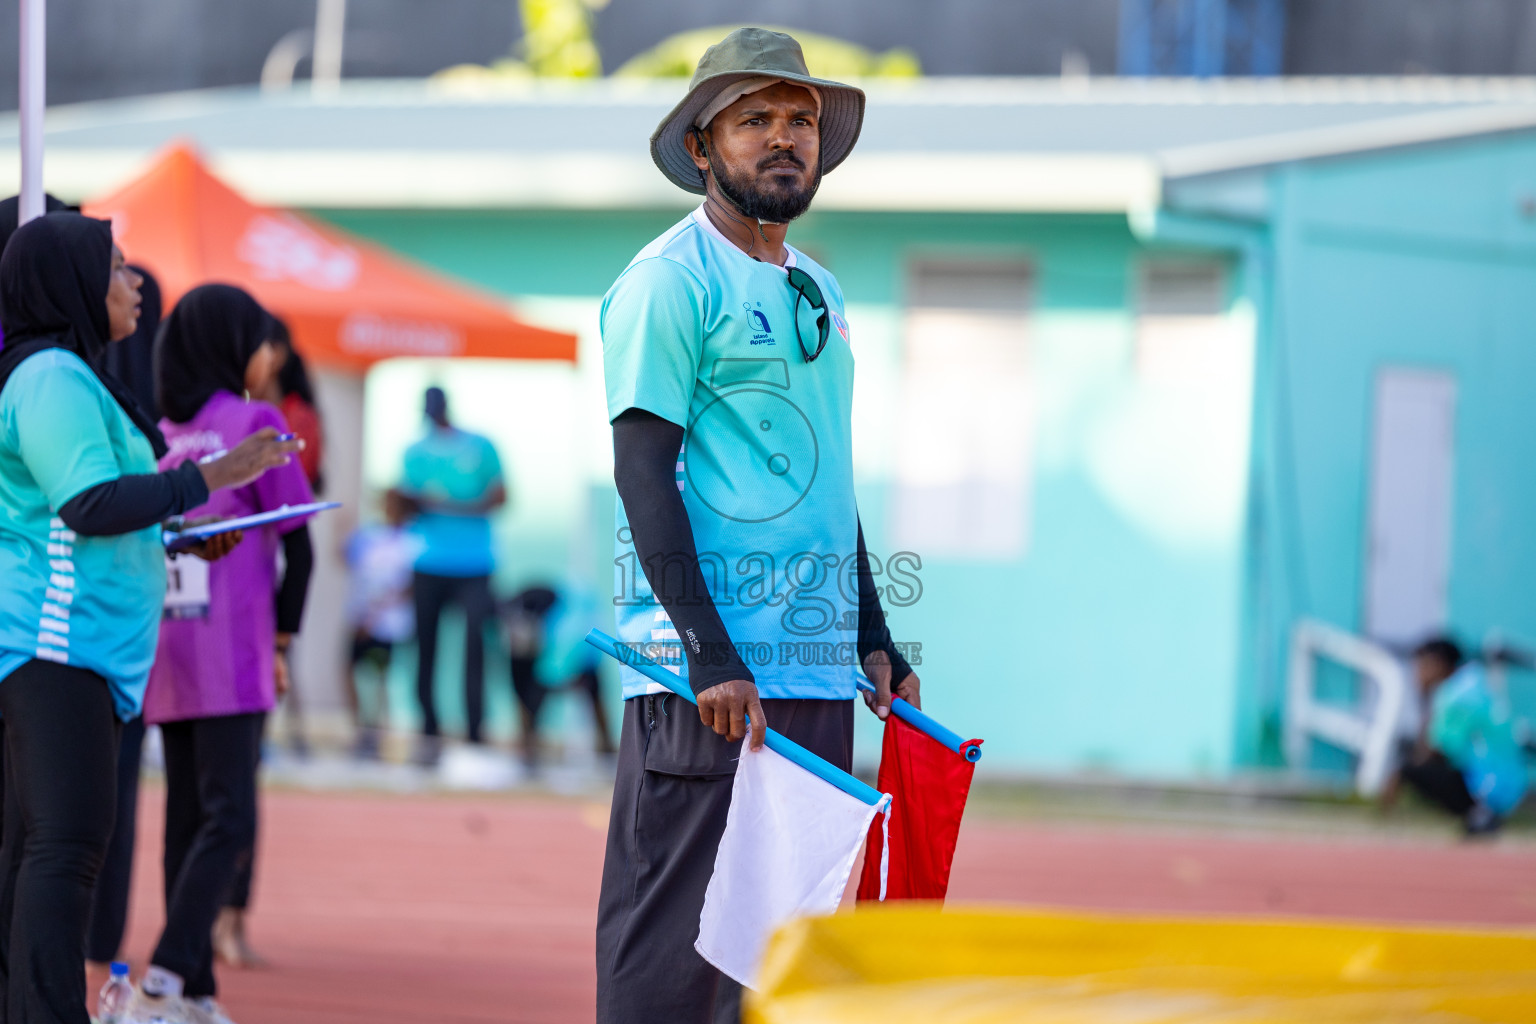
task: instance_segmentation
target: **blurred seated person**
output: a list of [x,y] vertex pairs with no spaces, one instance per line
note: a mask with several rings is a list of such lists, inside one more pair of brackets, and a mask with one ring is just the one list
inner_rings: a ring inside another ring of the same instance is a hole
[[[1527,785],[1526,770],[1507,704],[1490,690],[1482,665],[1464,661],[1460,648],[1450,638],[1440,637],[1421,644],[1414,652],[1415,673],[1420,693],[1429,706],[1422,734],[1399,771],[1399,778],[1428,802],[1460,818],[1467,836],[1494,834],[1523,798]],[[1395,798],[1396,783],[1390,785],[1382,800],[1388,804]]]
[[538,766],[538,717],[550,692],[566,688],[584,693],[592,704],[596,752],[607,756],[615,752],[600,689],[597,652],[584,640],[596,617],[596,602],[584,588],[570,584],[562,594],[547,586],[532,586],[511,597],[502,608],[511,657],[511,679],[521,710],[522,740],[525,762],[531,771]]
[[[422,541],[409,529],[410,503],[393,488],[384,494],[384,522],[366,525],[355,531],[347,542],[345,556],[350,572],[351,589],[347,608],[352,635],[346,680],[356,733],[357,756],[372,758],[378,756],[380,735],[387,726],[388,674],[395,644],[408,642],[413,636],[412,576]],[[372,669],[375,681],[366,700],[358,685],[357,668],[364,663]]]
[[465,614],[465,690],[466,740],[480,744],[484,694],[484,629],[495,610],[490,584],[494,561],[490,514],[508,501],[499,455],[490,439],[458,428],[450,422],[448,398],[440,387],[429,387],[423,396],[428,432],[405,451],[402,491],[418,512],[413,528],[424,543],[414,569],[413,585],[418,653],[418,696],[422,713],[422,742],[416,758],[423,764],[435,763],[440,751],[440,730],[435,701],[435,669],[438,629],[442,613],[449,604],[458,604]]

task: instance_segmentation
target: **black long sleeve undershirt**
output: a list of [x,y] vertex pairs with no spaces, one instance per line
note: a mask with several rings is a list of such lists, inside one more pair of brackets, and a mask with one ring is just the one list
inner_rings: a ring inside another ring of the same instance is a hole
[[132,532],[154,525],[206,502],[210,494],[196,462],[189,460],[175,469],[161,473],[127,475],[89,487],[59,508],[59,517],[69,529],[82,536],[113,536]]
[[[150,527],[208,501],[209,493],[197,464],[190,460],[175,469],[162,473],[128,475],[98,484],[81,492],[59,509],[59,517],[69,529],[82,536],[114,536]],[[277,632],[298,633],[315,560],[307,524],[284,535],[283,544],[286,569],[275,599]]]
[[880,601],[878,589],[875,585],[860,521],[857,536],[857,579],[859,602],[859,623],[857,649],[861,665],[870,654],[876,651],[886,651],[892,669],[891,682],[893,687],[912,672],[910,665],[898,651],[891,636]]
[[299,632],[307,597],[307,590],[313,568],[313,549],[307,523],[283,535],[283,546],[285,566],[284,576],[275,596],[276,628],[277,633],[293,634]]
[[613,420],[616,486],[632,531],[637,557],[652,589],[674,625],[688,661],[688,681],[695,694],[732,679],[756,680],[732,643],[707,588],[699,564],[695,540],[684,502],[677,487],[675,470],[684,435],[683,427],[633,407]]
[[[697,694],[720,683],[735,679],[756,680],[735,649],[705,583],[687,510],[676,483],[676,465],[684,434],[683,427],[633,407],[613,420],[616,486],[628,519],[638,559],[652,589],[674,625],[688,661],[690,685]],[[912,671],[893,644],[873,579],[860,523],[858,534],[857,566],[859,605],[858,653],[861,661],[874,650],[885,650],[891,660],[894,684]]]

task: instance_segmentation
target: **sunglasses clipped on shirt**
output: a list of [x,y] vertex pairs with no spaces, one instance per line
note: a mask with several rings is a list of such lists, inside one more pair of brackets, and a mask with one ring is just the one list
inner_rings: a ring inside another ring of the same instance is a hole
[[[807,363],[814,361],[822,352],[827,343],[829,335],[829,311],[821,290],[811,275],[797,267],[792,267],[787,270],[788,283],[797,295],[795,306],[795,326],[798,344]],[[814,352],[807,350],[803,338],[798,317],[799,305],[802,299],[818,312],[817,324],[818,342]]]

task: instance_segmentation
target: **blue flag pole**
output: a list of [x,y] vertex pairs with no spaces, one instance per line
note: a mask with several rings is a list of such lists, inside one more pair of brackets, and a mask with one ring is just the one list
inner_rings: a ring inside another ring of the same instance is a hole
[[[935,720],[900,697],[893,696],[891,706],[892,713],[939,743],[973,763],[980,760],[982,753],[980,747],[984,741],[980,739],[965,740],[959,735]],[[858,682],[859,690],[870,693],[876,693],[874,685],[865,679]]]
[[[877,790],[770,728],[766,730],[765,746],[846,793],[872,806],[881,806],[887,798]],[[585,637],[587,643],[693,704],[697,698],[678,676],[631,647],[593,628]]]

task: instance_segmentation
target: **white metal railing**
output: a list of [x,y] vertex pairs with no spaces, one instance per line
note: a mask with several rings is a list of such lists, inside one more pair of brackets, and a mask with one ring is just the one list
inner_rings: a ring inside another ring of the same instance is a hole
[[[1309,739],[1316,738],[1357,755],[1359,759],[1355,777],[1357,793],[1370,798],[1380,793],[1393,768],[1394,744],[1402,711],[1409,698],[1409,683],[1403,666],[1395,656],[1380,645],[1319,621],[1304,619],[1297,623],[1292,633],[1284,737],[1285,757],[1292,768],[1301,769],[1307,763]],[[1319,701],[1315,692],[1316,662],[1324,658],[1356,671],[1374,686],[1374,699],[1362,699],[1355,709]]]

